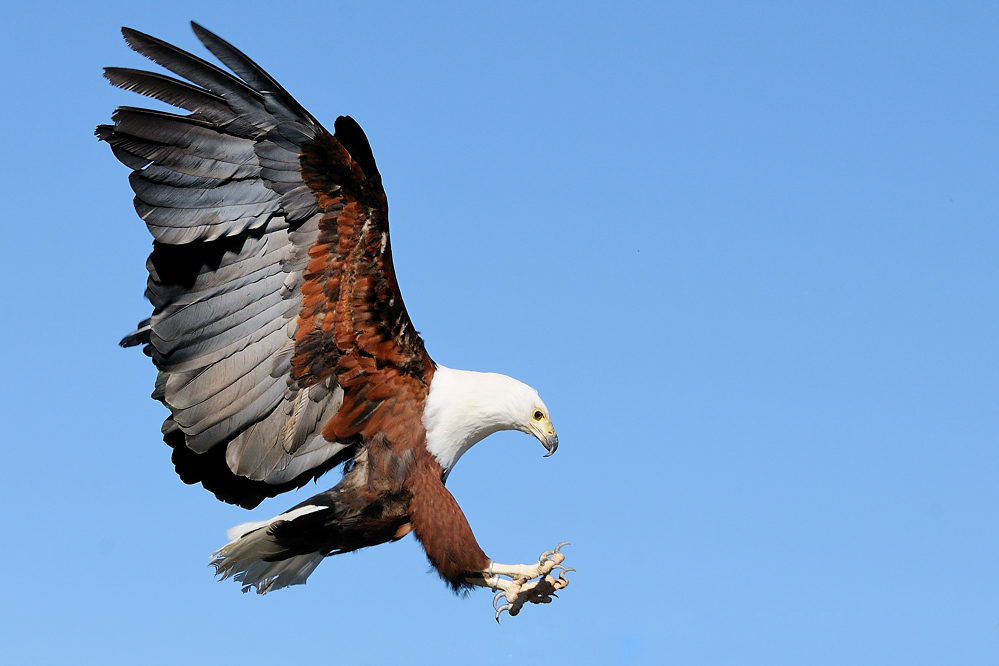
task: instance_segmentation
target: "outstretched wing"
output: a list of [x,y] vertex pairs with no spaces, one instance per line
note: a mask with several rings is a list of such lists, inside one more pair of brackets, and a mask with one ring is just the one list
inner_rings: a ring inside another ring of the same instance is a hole
[[125,41],[136,51],[186,80],[134,69],[108,68],[104,73],[111,83],[187,110],[187,116],[122,106],[96,133],[132,171],[135,208],[154,236],[146,295],[154,307],[152,316],[121,342],[125,346],[143,344],[159,371],[153,395],[171,410],[162,430],[183,481],[202,484],[225,501],[252,508],[263,499],[302,485],[353,455],[398,402],[422,403],[434,368],[409,318],[396,283],[388,237],[387,204],[370,146],[361,128],[350,117],[338,117],[332,136],[265,72],[238,50],[197,24],[192,24],[200,41],[236,75],[231,74],[161,40],[124,28]]

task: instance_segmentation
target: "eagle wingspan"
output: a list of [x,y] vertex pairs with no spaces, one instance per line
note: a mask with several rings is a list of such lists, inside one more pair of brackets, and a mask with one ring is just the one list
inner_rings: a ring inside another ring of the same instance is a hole
[[121,344],[143,344],[159,370],[154,396],[172,411],[162,428],[179,475],[188,483],[201,483],[221,500],[247,507],[307,482],[355,454],[359,445],[375,432],[391,430],[391,411],[420,409],[435,368],[408,316],[396,282],[388,234],[387,204],[370,146],[361,128],[350,117],[338,117],[332,136],[263,70],[235,48],[194,23],[198,39],[238,76],[162,41],[128,28],[122,31],[130,47],[188,81],[139,70],[108,68],[104,74],[113,84],[190,111],[188,116],[124,107],[114,113],[114,124],[97,127],[97,136],[110,144],[117,158],[134,170],[130,178],[137,210],[154,236],[146,294],[154,307],[153,316]]

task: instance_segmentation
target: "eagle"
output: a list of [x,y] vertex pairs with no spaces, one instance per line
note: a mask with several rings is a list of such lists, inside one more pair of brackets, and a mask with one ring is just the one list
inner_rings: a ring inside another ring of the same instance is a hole
[[304,582],[325,557],[397,540],[413,531],[433,568],[456,593],[480,587],[493,589],[496,620],[504,610],[515,616],[526,603],[547,603],[568,584],[561,543],[531,564],[500,564],[486,556],[445,482],[460,457],[488,434],[516,429],[538,438],[551,456],[559,444],[548,409],[534,389],[506,375],[450,369],[432,360],[404,305],[393,266],[385,190],[369,143],[361,127],[349,116],[337,117],[332,134],[257,64],[221,38],[192,21],[195,36],[229,71],[138,30],[121,29],[129,47],[179,77],[137,69],[105,68],[109,83],[185,110],[186,114],[122,106],[95,133],[130,171],[135,209],[153,236],[146,293],[153,314],[120,342],[125,347],[141,345],[159,371],[152,396],[170,410],[161,430],[179,477],[187,484],[200,484],[222,501],[248,509],[341,466],[343,476],[336,485],[269,520],[235,526],[211,561],[221,579],[231,578],[260,594]]

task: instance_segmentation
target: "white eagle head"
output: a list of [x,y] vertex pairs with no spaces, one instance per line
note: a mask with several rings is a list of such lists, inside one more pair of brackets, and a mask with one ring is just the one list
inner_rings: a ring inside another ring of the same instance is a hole
[[423,416],[423,423],[427,432],[427,447],[447,473],[469,448],[489,435],[502,430],[518,430],[537,437],[548,451],[546,457],[557,450],[558,438],[547,408],[535,389],[515,379],[501,374],[464,371],[438,366],[432,381]]

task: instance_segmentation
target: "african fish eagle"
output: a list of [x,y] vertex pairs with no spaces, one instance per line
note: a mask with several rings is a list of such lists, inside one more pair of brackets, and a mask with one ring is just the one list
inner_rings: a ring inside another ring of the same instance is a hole
[[107,67],[104,74],[112,84],[189,111],[185,115],[121,106],[95,133],[129,169],[135,208],[154,238],[146,294],[155,310],[121,345],[143,345],[159,372],[152,395],[171,411],[161,428],[178,475],[188,484],[200,483],[223,501],[249,508],[344,464],[339,483],[273,519],[236,526],[212,561],[217,572],[261,593],[304,582],[325,557],[396,540],[413,531],[434,568],[456,592],[478,586],[498,590],[493,606],[514,616],[526,602],[545,603],[568,583],[558,546],[531,565],[503,565],[487,558],[444,481],[460,457],[475,443],[499,430],[519,430],[537,437],[552,455],[559,444],[548,410],[534,389],[508,376],[449,369],[432,361],[404,306],[393,269],[385,194],[371,149],[362,128],[348,115],[337,118],[332,135],[259,66],[221,38],[192,22],[195,35],[232,73],[148,35],[124,27],[123,36],[132,49],[186,80],[140,70]]

